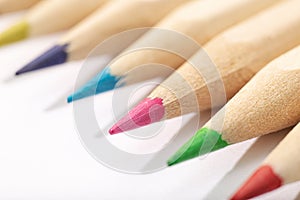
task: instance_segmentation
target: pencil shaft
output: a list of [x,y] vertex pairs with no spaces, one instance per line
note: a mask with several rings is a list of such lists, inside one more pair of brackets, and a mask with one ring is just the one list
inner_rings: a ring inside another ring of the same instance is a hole
[[49,1],[43,1],[31,9],[28,13],[25,19],[30,24],[30,28],[29,35],[34,36],[63,30],[71,27],[102,5],[105,3],[105,0],[84,0],[86,1],[78,0],[63,0],[65,1],[57,0],[53,0]]
[[4,13],[17,11],[21,10],[26,9],[32,6],[38,2],[41,0],[38,0],[6,0],[0,0],[0,13]]
[[[186,2],[186,0],[158,0],[154,1],[142,0],[132,0],[128,2],[121,0],[116,0],[108,3],[104,6],[100,8],[94,13],[76,26],[60,40],[59,44],[69,44],[68,50],[69,54],[69,60],[79,59],[83,58],[96,46],[110,37],[120,32],[136,28],[151,27],[172,10],[182,4]],[[134,16],[131,14],[134,13]]]

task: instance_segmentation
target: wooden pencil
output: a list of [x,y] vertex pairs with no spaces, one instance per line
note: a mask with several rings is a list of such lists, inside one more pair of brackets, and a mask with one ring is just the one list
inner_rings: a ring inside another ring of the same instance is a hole
[[[227,99],[229,99],[245,84],[250,80],[252,76],[269,62],[300,43],[300,39],[299,35],[300,31],[300,14],[296,9],[300,4],[300,0],[291,0],[282,2],[231,28],[216,37],[204,46],[207,55],[202,51],[198,51],[193,57],[170,76],[159,86],[142,102],[112,127],[109,133],[113,134],[140,127],[140,124],[147,125],[164,119],[168,119],[192,112],[197,112],[212,108],[211,95],[219,97],[214,99],[213,106],[217,107],[225,104]],[[157,109],[150,109],[150,105],[155,105]],[[192,65],[190,63],[199,63]]]
[[11,12],[27,9],[34,5],[35,4],[41,0],[38,0],[6,0],[0,0],[0,14]]
[[133,0],[129,1],[119,0],[115,0],[108,3],[96,11],[91,16],[84,20],[67,33],[58,43],[26,65],[16,73],[17,75],[23,73],[44,68],[63,63],[68,61],[82,59],[86,57],[91,51],[94,48],[99,44],[111,36],[124,31],[136,28],[153,26],[157,22],[173,9],[186,1],[187,0],[157,0],[153,1],[145,0]]
[[[200,46],[225,29],[270,6],[280,1],[276,0],[269,0],[265,1],[255,0],[203,0],[199,1],[193,1],[184,5],[177,9],[156,25],[157,29],[151,30],[125,50],[124,54],[84,86],[68,98],[68,101],[76,100],[85,97],[96,94],[114,89],[118,85],[118,87],[128,85],[149,78],[161,75],[161,70],[154,67],[142,75],[141,73],[137,74],[131,72],[133,69],[146,64],[155,63],[175,69],[181,65],[187,59],[199,50]],[[140,47],[146,44],[150,47],[157,47],[158,49],[148,48],[140,49]],[[184,40],[192,40],[196,43],[195,47]],[[173,34],[159,30],[164,29],[173,31]],[[177,54],[161,50],[162,49],[179,52]],[[175,32],[183,34],[185,39],[179,36]],[[122,79],[122,84],[116,84]],[[131,50],[139,49],[137,52]]]
[[70,28],[99,7],[104,4],[108,0],[88,0],[84,1],[80,0],[50,0],[46,1],[42,1],[29,10],[26,16],[21,20],[0,34],[0,46],[25,39],[27,38],[50,33],[64,30]]
[[299,157],[300,147],[299,143],[300,139],[300,122],[279,144],[268,156],[263,163],[234,195],[231,199],[234,200],[244,200],[252,198],[273,190],[277,189],[283,185],[295,182],[300,180],[300,159]]
[[168,160],[168,164],[171,165],[223,148],[229,145],[281,130],[294,125],[300,121],[300,100],[299,96],[300,86],[300,45],[285,54],[274,60],[264,68],[250,81],[218,112],[186,143]]

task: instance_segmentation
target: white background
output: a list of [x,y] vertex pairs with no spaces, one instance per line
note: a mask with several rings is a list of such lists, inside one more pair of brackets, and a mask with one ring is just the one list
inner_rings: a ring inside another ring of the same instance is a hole
[[[117,172],[100,164],[87,151],[82,144],[74,123],[72,104],[67,104],[64,99],[73,89],[77,75],[82,63],[75,62],[18,77],[13,76],[14,72],[23,65],[53,44],[61,34],[47,36],[28,40],[0,48],[0,124],[0,199],[50,199],[68,199],[72,200],[79,199],[192,199],[227,199],[236,188],[258,165],[276,143],[282,138],[284,134],[275,134],[259,139],[245,142],[211,154],[203,159],[196,159],[154,173],[141,175],[134,175]],[[95,97],[96,106],[97,120],[112,123],[114,119],[111,102],[112,92]],[[293,199],[300,189],[300,184],[295,183],[256,199]],[[21,14],[0,15],[0,30],[19,18]],[[116,136],[116,145],[131,146],[124,143],[126,135]],[[186,130],[179,134],[193,134]],[[169,122],[176,125],[176,120]],[[146,145],[145,152],[149,150]],[[94,74],[94,68],[90,74]],[[250,146],[254,141],[254,147]]]

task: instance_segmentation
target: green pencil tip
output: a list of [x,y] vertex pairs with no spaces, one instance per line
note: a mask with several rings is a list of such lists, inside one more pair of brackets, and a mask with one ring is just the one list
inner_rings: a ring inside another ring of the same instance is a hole
[[211,129],[206,128],[202,128],[186,143],[167,161],[168,166],[171,166],[182,162],[208,153],[214,151],[218,150],[225,147],[229,145],[226,141],[222,140],[221,135],[220,133]]
[[4,32],[0,33],[0,46],[1,46],[12,43],[18,41],[22,40],[28,37],[29,30],[29,26],[27,22],[26,21],[22,21],[12,26],[6,30]]

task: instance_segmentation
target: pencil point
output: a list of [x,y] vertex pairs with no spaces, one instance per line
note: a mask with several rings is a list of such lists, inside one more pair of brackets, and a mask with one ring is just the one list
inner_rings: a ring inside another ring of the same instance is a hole
[[112,89],[122,86],[118,84],[122,77],[121,76],[119,77],[111,75],[109,71],[109,68],[105,68],[105,69],[82,87],[76,91],[75,92],[72,96],[72,101],[78,100],[86,97],[93,96],[93,95],[102,93],[107,91],[114,90]]
[[67,103],[71,103],[73,100],[73,96],[71,94],[69,97],[68,95],[67,102]]
[[226,141],[222,140],[221,135],[221,134],[211,129],[206,128],[202,128],[186,143],[167,161],[168,166],[171,166],[182,162],[191,159],[208,153],[214,151],[218,150],[225,147],[229,145]]
[[262,194],[273,190],[281,186],[282,182],[281,178],[276,175],[271,167],[267,165],[265,165],[256,170],[255,172],[246,182],[231,199],[232,200],[247,200],[245,199],[253,198]]
[[100,74],[93,79],[89,85],[90,85],[91,89],[94,89],[96,86],[96,94],[97,94],[112,90],[121,86],[123,86],[124,85],[120,84],[120,80],[124,77],[120,76],[116,76],[111,74],[110,69],[109,67],[106,67]]
[[26,21],[22,21],[12,26],[6,30],[1,33],[0,34],[0,46],[6,45],[8,44],[22,40],[28,37],[29,31],[29,26],[27,22]]
[[137,128],[156,122],[160,121],[164,116],[165,111],[164,110],[163,104],[163,100],[159,98],[149,99],[151,98],[146,98],[138,105],[133,109],[124,117],[115,124],[109,131],[111,135],[119,133]]
[[16,72],[16,75],[19,75],[28,72],[32,71],[49,67],[55,65],[61,64],[66,62],[68,56],[66,50],[66,49],[68,45],[66,44],[64,45],[56,45],[51,48],[41,55],[32,61]]

